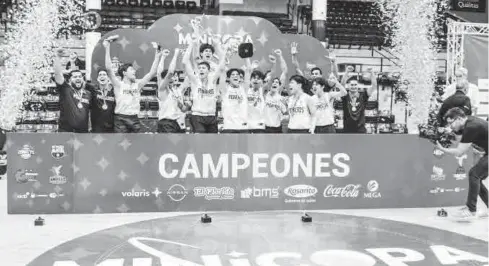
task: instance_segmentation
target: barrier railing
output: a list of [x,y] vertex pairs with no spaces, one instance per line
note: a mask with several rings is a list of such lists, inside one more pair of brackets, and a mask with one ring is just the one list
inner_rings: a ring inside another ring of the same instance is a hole
[[466,173],[473,160],[470,155],[458,160],[450,156],[434,157],[433,146],[426,140],[409,135],[211,135],[73,134],[8,134],[8,213],[13,214],[143,212],[182,211],[238,211],[385,208],[437,207],[463,204],[467,189]]

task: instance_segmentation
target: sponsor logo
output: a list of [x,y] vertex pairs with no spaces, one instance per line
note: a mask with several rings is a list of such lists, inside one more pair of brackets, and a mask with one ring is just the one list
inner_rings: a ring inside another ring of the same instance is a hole
[[362,186],[359,184],[349,184],[343,187],[336,187],[333,185],[328,185],[325,189],[322,195],[326,198],[334,197],[347,198],[354,198],[358,197],[359,193],[359,188]]
[[241,198],[247,199],[254,198],[266,198],[275,199],[279,198],[279,187],[273,188],[261,188],[252,187],[241,190]]
[[121,192],[122,196],[124,197],[139,198],[150,197],[152,193],[157,199],[163,192],[160,191],[159,188],[155,188],[152,192],[145,190],[146,189],[138,190],[132,189],[131,191]]
[[378,191],[379,187],[379,183],[375,180],[372,180],[367,183],[367,187],[366,187],[368,192],[365,192],[364,194],[364,198],[379,198],[381,197],[381,193]]
[[52,157],[56,159],[60,159],[64,157],[65,155],[65,150],[64,145],[53,145],[52,148],[51,153]]
[[214,187],[196,187],[192,190],[194,191],[194,196],[197,197],[203,197],[207,200],[227,200],[234,199],[235,195],[235,191],[233,188],[227,187],[218,188]]
[[441,181],[445,180],[446,176],[445,177],[444,170],[442,168],[435,166],[433,166],[433,174],[431,176],[431,180],[434,181]]
[[317,188],[309,185],[302,184],[300,185],[296,185],[290,186],[284,189],[284,194],[290,198],[285,198],[285,203],[311,203],[316,202],[316,201],[315,197],[318,191]]
[[21,158],[26,160],[32,157],[35,153],[34,148],[31,146],[27,144],[26,143],[18,152],[18,154]]
[[433,155],[437,158],[442,158],[444,154],[444,152],[440,150],[435,147],[434,152],[433,150]]
[[465,162],[463,161],[467,159],[467,154],[464,154],[464,155],[457,157],[456,157],[458,165],[458,169],[457,167],[455,174],[452,176],[457,180],[463,180],[467,178],[467,174],[464,167],[463,168],[464,163]]
[[37,179],[38,173],[37,173],[32,170],[17,170],[15,174],[15,178],[17,182],[18,183],[22,183],[33,182],[37,181]]
[[48,193],[38,193],[28,192],[23,194],[19,194],[15,197],[18,199],[26,199],[45,198],[49,198],[54,199],[66,196],[62,193],[54,193],[56,192]]
[[167,194],[172,200],[177,202],[181,201],[188,195],[188,191],[183,186],[179,184],[174,184],[176,185],[172,185],[167,192]]
[[56,185],[59,185],[64,184],[67,182],[67,178],[66,177],[61,175],[61,169],[63,166],[61,165],[59,166],[53,166],[51,169],[51,171],[54,175],[50,177],[49,178],[49,183]]
[[452,189],[450,189],[437,187],[435,188],[430,190],[429,193],[434,194],[438,194],[448,192],[452,192],[457,193],[467,190],[464,188],[456,187]]

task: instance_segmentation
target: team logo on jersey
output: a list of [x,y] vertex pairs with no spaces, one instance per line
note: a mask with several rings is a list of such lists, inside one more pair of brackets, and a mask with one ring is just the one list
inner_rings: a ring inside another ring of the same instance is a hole
[[52,146],[51,155],[56,159],[60,159],[64,157],[65,155],[65,150],[63,145],[54,145]]

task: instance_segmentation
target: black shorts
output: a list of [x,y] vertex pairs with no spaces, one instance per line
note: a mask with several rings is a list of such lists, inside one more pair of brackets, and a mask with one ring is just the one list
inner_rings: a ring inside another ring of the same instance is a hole
[[205,116],[191,115],[190,118],[190,123],[192,127],[192,132],[197,133],[218,133],[217,117],[215,116]]
[[221,133],[226,134],[245,134],[249,133],[249,130],[237,130],[227,129],[223,129]]
[[162,119],[158,121],[157,132],[160,133],[185,133],[185,130],[181,128],[177,121],[175,120],[166,119]]
[[67,132],[72,133],[89,133],[88,129],[69,129],[62,127],[64,128],[59,127],[61,128],[58,128],[58,132],[63,133]]
[[336,130],[334,125],[328,125],[324,126],[316,126],[315,130],[315,134],[321,134],[336,133]]
[[265,133],[270,134],[278,134],[283,133],[282,127],[281,126],[277,127],[270,127],[266,126],[265,131]]
[[290,134],[309,134],[309,129],[291,129],[289,128],[287,133]]
[[261,134],[265,133],[265,129],[251,129],[250,128],[249,133],[254,134]]
[[129,115],[115,114],[114,117],[114,132],[117,133],[139,133],[141,130],[141,123],[139,117],[136,115]]

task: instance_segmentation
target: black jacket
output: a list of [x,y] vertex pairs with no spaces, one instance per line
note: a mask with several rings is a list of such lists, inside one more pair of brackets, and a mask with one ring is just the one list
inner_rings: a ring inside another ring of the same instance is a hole
[[438,116],[438,121],[441,126],[445,125],[444,117],[447,112],[451,109],[456,107],[460,108],[464,111],[466,115],[472,115],[472,107],[470,101],[470,97],[466,96],[464,92],[457,90],[454,94],[447,98],[443,103],[439,111]]

